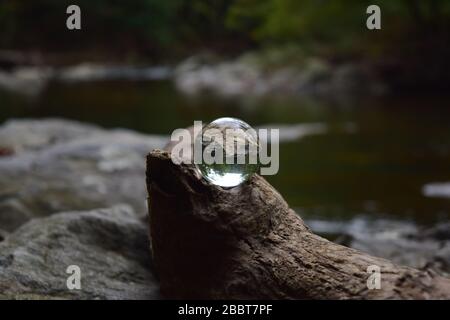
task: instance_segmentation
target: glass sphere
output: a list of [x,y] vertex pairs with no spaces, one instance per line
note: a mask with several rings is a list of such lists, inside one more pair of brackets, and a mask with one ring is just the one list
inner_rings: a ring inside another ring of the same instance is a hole
[[202,131],[197,138],[196,143],[201,144],[202,158],[202,162],[195,165],[205,180],[213,184],[223,187],[234,187],[246,181],[255,173],[259,170],[259,149],[257,133],[248,124],[241,120],[233,118],[219,118],[203,127]]

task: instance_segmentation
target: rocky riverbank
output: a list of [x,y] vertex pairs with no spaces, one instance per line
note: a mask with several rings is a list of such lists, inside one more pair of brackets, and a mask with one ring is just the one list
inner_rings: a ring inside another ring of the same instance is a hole
[[335,98],[365,94],[366,95],[379,95],[385,93],[387,88],[377,77],[375,73],[368,66],[361,63],[347,63],[333,64],[317,57],[304,57],[294,54],[295,61],[290,63],[285,61],[293,61],[293,57],[285,58],[286,53],[281,53],[281,57],[277,57],[277,53],[249,53],[228,61],[218,61],[207,56],[194,56],[180,63],[174,72],[174,81],[178,89],[187,94],[196,94],[203,91],[210,91],[223,96],[232,96],[249,95],[260,96],[269,95],[281,95],[327,97]]
[[[0,298],[37,299],[67,298],[88,299],[160,299],[157,282],[153,274],[146,221],[145,155],[154,148],[161,148],[167,141],[167,136],[144,135],[124,129],[107,130],[91,125],[56,119],[42,120],[12,120],[0,126],[0,212]],[[427,229],[405,221],[380,221],[373,223],[362,216],[350,221],[326,221],[312,218],[307,220],[313,230],[339,242],[400,263],[422,268],[431,268],[441,273],[450,272],[450,235],[448,225],[440,224]],[[79,265],[82,273],[81,290],[68,290],[66,284],[67,276],[66,270],[69,265]],[[309,134],[319,134],[314,126]],[[304,127],[296,126],[302,133],[306,132]]]
[[332,63],[318,57],[309,57],[295,49],[273,49],[267,51],[247,53],[232,59],[206,54],[195,55],[171,66],[147,66],[105,65],[86,63],[70,66],[23,65],[23,60],[13,61],[2,69],[0,62],[0,89],[27,95],[38,95],[51,81],[68,82],[121,80],[134,81],[142,81],[168,79],[174,82],[177,89],[186,94],[193,95],[205,91],[227,97],[244,95],[248,96],[281,95],[326,97],[335,99],[358,95],[381,95],[387,91],[387,86],[380,81],[373,69],[363,63],[352,62]]

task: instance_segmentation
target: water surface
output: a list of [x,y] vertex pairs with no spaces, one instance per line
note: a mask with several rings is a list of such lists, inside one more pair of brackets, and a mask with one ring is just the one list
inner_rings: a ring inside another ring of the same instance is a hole
[[174,128],[191,126],[194,120],[210,121],[221,116],[238,117],[252,125],[274,124],[323,123],[328,128],[326,132],[283,144],[280,150],[280,170],[278,174],[267,178],[302,216],[345,219],[361,214],[374,219],[382,217],[409,220],[422,224],[428,224],[449,219],[450,198],[437,198],[425,197],[422,192],[423,185],[432,182],[450,182],[450,97],[394,97],[379,99],[362,98],[352,101],[326,101],[322,99],[266,98],[222,98],[207,93],[194,97],[188,97],[177,92],[169,81],[155,81],[137,82],[109,81],[65,84],[53,83],[38,97],[32,99],[0,91],[0,123],[11,117],[21,118],[63,117],[97,124],[107,127],[124,127],[147,133],[170,134]]

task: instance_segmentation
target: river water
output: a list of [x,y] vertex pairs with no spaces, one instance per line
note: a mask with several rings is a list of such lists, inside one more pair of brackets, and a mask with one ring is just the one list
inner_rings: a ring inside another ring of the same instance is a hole
[[191,126],[194,120],[210,121],[221,116],[231,116],[240,118],[252,125],[316,123],[324,125],[326,131],[282,144],[280,150],[280,170],[278,174],[266,178],[274,185],[297,212],[304,217],[342,220],[362,216],[370,220],[383,218],[414,222],[420,225],[428,225],[448,220],[450,211],[450,186],[428,184],[450,182],[450,97],[400,97],[331,101],[315,98],[224,98],[205,93],[199,96],[189,97],[179,93],[169,81],[145,81],[141,82],[105,81],[106,82],[52,83],[38,97],[30,98],[0,91],[0,122],[13,118],[26,118],[61,117],[93,123],[106,127],[123,127],[147,133],[170,134],[175,128]]

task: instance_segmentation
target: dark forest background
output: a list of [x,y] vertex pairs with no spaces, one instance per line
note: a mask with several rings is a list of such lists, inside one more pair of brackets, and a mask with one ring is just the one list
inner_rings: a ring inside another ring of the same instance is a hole
[[[360,60],[377,67],[386,78],[394,78],[401,73],[405,85],[431,89],[446,87],[449,75],[450,2],[443,0],[380,0],[376,1],[354,0],[317,1],[293,0],[174,0],[167,1],[151,0],[116,1],[108,0],[84,0],[72,1],[50,0],[33,1],[17,0],[1,0],[0,5],[0,48],[26,51],[32,53],[35,60],[55,64],[73,63],[82,60],[106,60],[126,62],[160,62],[175,61],[192,54],[207,49],[226,57],[236,55],[247,50],[258,50],[268,47],[295,47],[304,54],[324,57],[330,61]],[[67,16],[66,9],[69,4],[78,4],[82,11],[82,31],[68,31],[65,26]],[[366,29],[366,7],[371,4],[380,5],[382,12],[382,30],[372,31]]]

